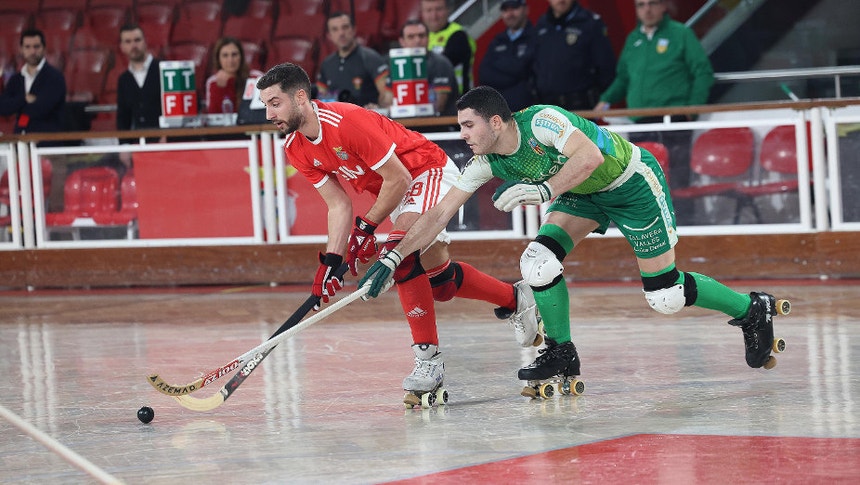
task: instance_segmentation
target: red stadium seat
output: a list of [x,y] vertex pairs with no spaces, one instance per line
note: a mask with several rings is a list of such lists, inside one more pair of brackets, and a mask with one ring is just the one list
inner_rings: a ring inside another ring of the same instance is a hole
[[113,48],[118,44],[119,34],[120,27],[128,21],[129,17],[129,10],[127,7],[111,6],[103,6],[95,8],[89,8],[84,16],[84,26],[88,27],[102,46]]
[[743,195],[747,197],[747,203],[752,209],[757,222],[761,222],[761,217],[755,200],[761,197],[797,192],[799,188],[795,127],[790,125],[776,127],[769,131],[762,142],[758,160],[760,168],[759,179],[755,184],[741,187],[737,190]]
[[285,11],[291,15],[296,16],[319,15],[325,15],[327,11],[325,7],[325,0],[279,0],[280,11],[280,15],[283,16]]
[[20,37],[21,32],[31,24],[31,14],[18,11],[13,12],[0,12],[0,23],[3,27],[0,31],[0,35],[2,39],[3,46],[0,47],[5,47],[7,53],[13,55],[18,52]]
[[325,33],[326,16],[323,13],[303,15],[285,14],[282,11],[277,20],[272,36],[274,38],[299,37],[313,39],[324,39]]
[[222,3],[216,1],[208,0],[196,0],[183,3],[179,6],[178,17],[171,34],[170,44],[188,42],[210,44],[221,36],[223,25],[221,14]]
[[90,9],[98,7],[118,7],[124,9],[129,9],[133,7],[135,3],[135,0],[88,0],[88,6]]
[[742,184],[739,178],[747,175],[752,165],[755,146],[753,133],[747,126],[737,128],[715,128],[702,133],[695,141],[692,148],[690,164],[692,173],[698,175],[699,183],[686,187],[672,189],[671,195],[674,200],[689,199],[696,199],[709,196],[719,196],[733,198],[736,202],[736,222],[743,204],[738,189]]
[[248,41],[239,41],[242,45],[245,61],[248,66],[252,69],[263,71],[265,70],[264,60],[267,50],[265,44]]
[[396,2],[386,2],[383,14],[382,23],[380,31],[386,40],[396,41],[399,37],[401,29],[407,20],[412,19],[420,19],[420,0],[400,0]]
[[291,62],[300,66],[305,69],[312,80],[315,78],[317,63],[317,49],[315,41],[303,38],[278,38],[271,41],[271,50],[269,56],[269,64],[273,65],[285,62]]
[[46,225],[50,227],[59,226],[71,226],[77,219],[92,217],[95,213],[117,211],[119,207],[119,176],[115,170],[105,167],[90,167],[77,170],[67,176],[64,186],[64,208],[62,212],[46,213]]
[[129,170],[123,177],[120,186],[120,206],[118,210],[96,211],[92,217],[95,223],[101,226],[127,226],[127,239],[133,239],[138,212],[139,205],[136,193],[136,182],[133,170]]
[[65,68],[65,74],[67,85],[67,99],[76,101],[91,102],[95,101],[98,95],[103,91],[111,53],[108,49],[98,50],[88,49],[71,51],[69,55],[69,61]]

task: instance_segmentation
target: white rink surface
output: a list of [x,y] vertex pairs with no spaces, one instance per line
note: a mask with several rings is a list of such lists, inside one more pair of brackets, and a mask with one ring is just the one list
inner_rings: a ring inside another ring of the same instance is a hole
[[[516,369],[532,361],[537,350],[518,348],[509,325],[494,318],[489,304],[459,300],[438,305],[440,346],[445,358],[449,405],[428,410],[404,410],[400,383],[412,366],[409,332],[393,291],[372,302],[358,301],[280,345],[220,408],[202,413],[186,410],[148,385],[146,375],[157,371],[170,383],[188,382],[258,345],[306,298],[305,289],[213,288],[196,290],[0,293],[0,368],[3,374],[0,404],[108,474],[127,484],[164,483],[176,480],[191,483],[376,483],[410,478],[643,433],[860,439],[860,285],[740,284],[731,285],[740,291],[763,290],[793,301],[792,315],[776,318],[776,333],[788,342],[775,370],[749,369],[744,362],[742,334],[722,314],[694,308],[666,318],[649,310],[638,286],[577,286],[571,289],[573,336],[583,363],[584,395],[532,401],[519,395]],[[0,484],[97,483],[90,476],[6,420],[0,419]],[[484,482],[555,482],[538,469],[531,475],[483,477]],[[139,423],[135,411],[145,404],[156,409],[153,423]],[[225,377],[195,393],[199,398],[213,394],[230,378]],[[800,475],[798,483],[829,478]],[[679,481],[653,478],[653,483]]]

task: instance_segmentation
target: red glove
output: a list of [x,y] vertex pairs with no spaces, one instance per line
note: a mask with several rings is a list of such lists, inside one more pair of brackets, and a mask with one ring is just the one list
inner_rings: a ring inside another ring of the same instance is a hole
[[[343,282],[341,278],[334,273],[343,263],[343,256],[333,253],[328,253],[324,254],[320,252],[319,257],[320,265],[316,273],[312,287],[312,294],[321,298],[323,303],[329,303],[329,297],[336,295],[334,294],[343,287]],[[319,302],[313,307],[314,311],[318,311],[321,307]]]
[[359,216],[357,216],[348,244],[347,263],[352,275],[357,276],[356,259],[364,264],[368,263],[372,257],[375,257],[377,252],[377,246],[374,234],[377,225]]

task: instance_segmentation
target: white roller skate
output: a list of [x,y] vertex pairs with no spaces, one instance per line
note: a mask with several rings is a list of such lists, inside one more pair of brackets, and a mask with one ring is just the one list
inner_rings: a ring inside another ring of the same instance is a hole
[[418,405],[425,409],[431,408],[435,404],[444,405],[448,400],[448,392],[443,388],[444,362],[437,346],[430,344],[415,344],[411,346],[415,354],[415,365],[411,374],[403,380],[403,389],[407,391],[404,397],[405,407],[411,409]]
[[538,397],[547,399],[558,393],[565,395],[582,395],[585,390],[585,383],[577,378],[580,373],[580,362],[576,348],[572,342],[558,343],[552,339],[546,338],[546,348],[538,350],[540,354],[532,364],[518,371],[518,379],[527,381],[527,385],[521,390],[521,395],[534,399]]
[[513,311],[505,308],[497,308],[494,310],[497,317],[501,319],[508,319],[509,323],[514,329],[516,339],[520,346],[525,347],[538,346],[542,344],[543,338],[541,331],[540,318],[537,312],[536,305],[531,287],[522,279],[513,285],[516,297],[517,308]]

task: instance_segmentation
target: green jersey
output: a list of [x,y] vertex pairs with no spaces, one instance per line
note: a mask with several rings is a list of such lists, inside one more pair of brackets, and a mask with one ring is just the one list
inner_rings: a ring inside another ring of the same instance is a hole
[[556,106],[536,105],[512,114],[518,129],[519,143],[514,153],[506,155],[492,154],[474,156],[463,169],[456,186],[466,192],[473,192],[493,177],[508,181],[522,181],[528,183],[544,182],[558,172],[568,159],[562,153],[563,146],[574,131],[581,131],[599,148],[605,160],[584,182],[569,191],[576,194],[592,194],[606,189],[624,173],[630,163],[634,146],[618,135],[590,121]]

